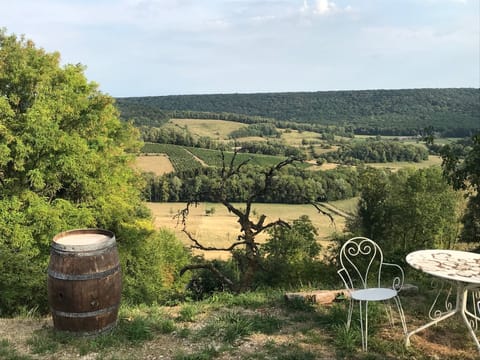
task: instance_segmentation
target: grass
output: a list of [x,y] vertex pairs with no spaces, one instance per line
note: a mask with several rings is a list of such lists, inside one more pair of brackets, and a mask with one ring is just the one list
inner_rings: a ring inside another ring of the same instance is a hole
[[441,156],[430,155],[427,161],[423,161],[418,163],[408,162],[401,162],[379,163],[370,163],[366,165],[377,168],[381,168],[390,169],[395,171],[403,168],[412,167],[419,169],[428,167],[433,166],[440,166],[442,162]]
[[202,136],[207,136],[216,140],[227,140],[230,133],[234,131],[247,126],[247,125],[237,122],[220,120],[204,119],[173,119],[168,122],[183,128],[188,128],[189,132],[199,137]]
[[167,156],[162,154],[155,154],[153,155],[141,155],[136,157],[134,166],[140,170],[146,172],[151,172],[158,176],[160,176],[164,174],[173,172],[174,168],[171,162]]
[[[196,303],[188,302],[171,307],[154,305],[132,306],[122,305],[117,326],[113,331],[94,337],[79,337],[54,331],[51,324],[31,331],[23,336],[16,335],[0,341],[0,358],[8,360],[53,359],[138,359],[157,358],[161,354],[163,359],[236,359],[240,360],[259,359],[410,359],[426,360],[434,358],[474,360],[478,354],[466,331],[458,319],[442,323],[412,338],[412,348],[404,348],[400,325],[390,326],[385,313],[384,304],[370,304],[369,309],[369,353],[361,352],[361,339],[358,323],[358,314],[354,312],[350,330],[345,325],[348,301],[340,301],[330,305],[311,304],[300,299],[286,301],[281,290],[260,290],[238,295],[223,293]],[[424,287],[419,293],[401,297],[410,329],[426,322],[427,318],[423,304],[431,299],[430,289]],[[8,330],[0,327],[3,338]]]
[[[232,215],[222,204],[208,203],[200,203],[197,207],[193,207],[190,212],[187,224],[187,229],[206,246],[218,246],[223,247],[236,240],[239,233],[239,227],[236,216]],[[258,203],[252,207],[258,215],[267,214],[266,221],[274,221],[280,219],[290,222],[298,218],[302,215],[308,215],[319,232],[318,240],[322,246],[328,246],[331,235],[335,232],[341,232],[345,225],[345,218],[333,214],[334,224],[327,217],[318,213],[316,209],[310,205],[278,204],[262,204]],[[182,232],[182,228],[173,217],[178,211],[184,207],[185,203],[146,203],[153,214],[156,226],[171,230],[186,244],[190,244],[188,237]],[[209,259],[216,258],[224,259],[228,257],[229,253],[214,251],[202,253]],[[207,217],[205,210],[215,208],[215,214]],[[257,241],[262,242],[266,240],[266,234],[260,234]]]
[[31,356],[27,355],[20,355],[18,352],[10,342],[6,340],[2,339],[1,341],[0,339],[0,359],[9,360],[29,360],[33,359]]

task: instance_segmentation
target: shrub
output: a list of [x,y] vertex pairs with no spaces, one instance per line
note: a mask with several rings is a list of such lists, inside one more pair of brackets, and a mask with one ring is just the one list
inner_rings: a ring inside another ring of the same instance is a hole
[[316,259],[319,254],[321,248],[316,239],[317,231],[308,216],[302,215],[299,219],[295,220],[290,228],[286,227],[279,227],[273,228],[270,232],[270,239],[261,247],[264,254],[264,267],[266,271],[257,280],[264,285],[273,286],[288,286],[317,281],[319,277],[318,273],[322,266]]
[[[167,295],[184,288],[189,279],[186,275],[182,277],[177,276],[180,269],[190,261],[190,254],[180,241],[170,232],[166,230],[154,231],[150,221],[141,221],[134,224],[122,226],[122,238],[119,239],[119,247],[121,256],[123,277],[123,295],[126,300],[134,304],[144,303],[149,304],[165,301]],[[144,239],[141,243],[136,239]]]

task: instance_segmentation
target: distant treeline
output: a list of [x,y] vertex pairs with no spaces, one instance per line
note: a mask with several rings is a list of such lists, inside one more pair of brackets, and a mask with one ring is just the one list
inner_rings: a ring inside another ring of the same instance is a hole
[[[300,167],[290,166],[283,169],[273,178],[268,194],[257,198],[256,202],[302,204],[317,201],[330,201],[350,198],[358,195],[360,173],[364,170],[351,167],[340,167],[334,170],[322,171],[313,171],[305,170]],[[155,177],[152,173],[145,174],[146,182],[145,199],[154,202],[174,202],[194,199],[198,201],[214,201],[210,190],[216,186],[221,169],[217,167],[199,167]],[[230,179],[228,201],[237,202],[244,202],[256,191],[256,187],[261,183],[262,173],[265,169],[263,166],[247,165],[242,168],[242,173]]]
[[356,134],[395,135],[416,135],[423,129],[431,127],[443,136],[460,137],[468,136],[480,128],[480,89],[460,88],[462,89],[419,89],[307,92],[239,94],[185,95],[146,97],[116,98],[123,120],[132,120],[138,125],[159,126],[170,118],[205,118],[231,120],[249,123],[285,121],[315,125],[348,127]]
[[326,161],[333,162],[345,164],[350,164],[354,165],[362,163],[379,163],[403,161],[412,162],[419,162],[428,160],[428,150],[424,147],[393,141],[375,141],[355,142],[346,144],[342,146],[337,151],[326,153]]

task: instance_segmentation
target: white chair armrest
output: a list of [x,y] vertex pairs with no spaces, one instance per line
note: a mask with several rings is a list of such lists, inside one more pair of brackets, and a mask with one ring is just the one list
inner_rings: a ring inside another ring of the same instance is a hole
[[398,275],[394,276],[392,280],[392,284],[391,288],[400,292],[404,284],[404,272],[401,266],[397,265],[398,264],[386,263],[384,261],[383,266],[392,268],[393,269],[398,271]]

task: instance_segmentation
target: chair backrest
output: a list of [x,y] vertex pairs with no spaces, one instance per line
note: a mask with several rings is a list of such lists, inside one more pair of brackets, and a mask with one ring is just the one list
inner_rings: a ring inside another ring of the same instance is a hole
[[363,237],[355,237],[348,240],[341,248],[339,258],[341,268],[338,271],[338,272],[345,284],[346,288],[351,289],[358,289],[372,287],[381,287],[381,274],[384,263],[382,250],[373,240]]

